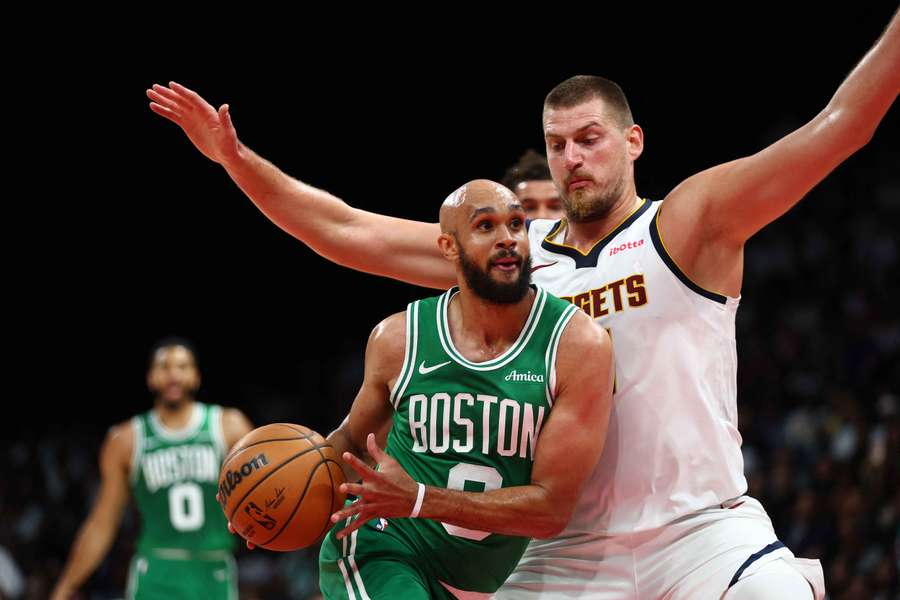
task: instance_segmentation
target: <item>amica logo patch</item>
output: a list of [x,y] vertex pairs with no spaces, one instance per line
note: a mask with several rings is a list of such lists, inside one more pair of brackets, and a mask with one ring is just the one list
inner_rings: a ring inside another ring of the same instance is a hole
[[543,374],[536,374],[529,371],[523,373],[513,370],[503,378],[507,381],[518,382],[525,382],[544,383],[545,379]]

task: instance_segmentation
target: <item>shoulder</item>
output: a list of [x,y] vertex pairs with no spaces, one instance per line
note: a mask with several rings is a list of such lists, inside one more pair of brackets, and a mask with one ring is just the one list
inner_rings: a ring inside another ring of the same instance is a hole
[[108,431],[101,450],[101,463],[124,467],[126,470],[129,468],[134,448],[136,442],[135,435],[134,418],[129,420],[119,423],[111,427]]
[[402,311],[394,314],[380,321],[372,330],[369,337],[369,347],[379,352],[387,352],[391,353],[398,352],[402,353],[405,351],[407,322],[407,311]]
[[252,424],[242,411],[236,408],[228,407],[221,407],[221,426],[225,444],[226,450],[230,448],[241,438],[253,429]]
[[133,447],[135,439],[135,417],[113,425],[107,432],[106,438],[104,443],[118,448],[122,448],[126,447],[130,450]]
[[231,423],[239,421],[245,421],[248,419],[241,410],[237,408],[223,406],[221,409],[221,417],[223,425],[227,423]]
[[594,405],[597,398],[611,399],[612,386],[614,375],[613,353],[611,340],[607,331],[593,321],[589,315],[578,309],[574,313],[561,337],[556,363],[558,387],[557,393],[559,397],[573,396],[581,406]]
[[611,353],[611,341],[608,332],[600,326],[584,311],[576,309],[561,336],[559,358],[582,362],[589,356],[601,356]]
[[385,318],[374,327],[370,334],[366,351],[366,374],[376,375],[386,380],[398,374],[402,367],[406,353],[407,311],[402,311]]

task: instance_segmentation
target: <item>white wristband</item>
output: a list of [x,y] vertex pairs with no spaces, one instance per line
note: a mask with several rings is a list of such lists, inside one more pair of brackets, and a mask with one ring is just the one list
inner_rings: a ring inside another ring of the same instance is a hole
[[413,508],[409,518],[414,518],[418,517],[421,508],[423,503],[425,492],[425,484],[417,482],[418,488],[417,497]]

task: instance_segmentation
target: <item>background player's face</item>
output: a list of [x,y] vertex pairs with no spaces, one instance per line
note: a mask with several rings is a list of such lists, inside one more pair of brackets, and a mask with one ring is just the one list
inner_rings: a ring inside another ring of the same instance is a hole
[[528,291],[531,266],[528,237],[525,227],[525,213],[521,205],[503,188],[506,193],[496,197],[467,200],[458,212],[456,232],[454,236],[463,279],[468,287],[478,296],[487,301],[498,303],[515,303],[522,299]]
[[193,354],[183,346],[170,346],[159,349],[156,353],[147,376],[147,384],[151,391],[169,407],[175,407],[191,398],[200,385],[200,377]]
[[528,219],[549,219],[558,220],[565,215],[559,192],[552,180],[527,180],[519,183],[513,190],[520,201]]
[[623,195],[633,174],[634,149],[630,147],[628,136],[630,128],[623,129],[605,109],[603,100],[597,98],[570,108],[547,108],[544,113],[544,130],[548,162],[554,182],[558,188],[567,217],[574,222],[588,222],[604,218]]

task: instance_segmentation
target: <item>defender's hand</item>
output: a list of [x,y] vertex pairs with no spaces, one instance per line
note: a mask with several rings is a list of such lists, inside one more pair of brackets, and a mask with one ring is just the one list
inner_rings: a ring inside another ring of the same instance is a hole
[[146,93],[151,100],[150,107],[154,112],[175,123],[182,129],[198,150],[211,160],[224,165],[238,157],[239,142],[230,116],[228,104],[223,104],[217,111],[197,93],[175,82],[170,82],[168,87],[155,84]]

